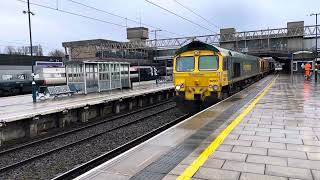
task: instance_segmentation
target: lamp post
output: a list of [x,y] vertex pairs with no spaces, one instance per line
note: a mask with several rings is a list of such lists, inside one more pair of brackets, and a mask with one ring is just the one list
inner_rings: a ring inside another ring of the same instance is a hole
[[155,47],[157,47],[157,32],[163,31],[160,29],[154,29],[156,30],[152,30],[149,32],[154,32],[155,40]]
[[30,45],[30,53],[32,64],[32,75],[31,73],[32,79],[32,93],[33,103],[36,103],[36,85],[34,77],[35,76],[34,71],[34,63],[33,54],[32,43],[32,39],[31,22],[31,15],[35,15],[34,13],[30,11],[30,4],[29,0],[27,0],[27,3],[28,11],[23,11],[24,14],[28,14],[29,31]]
[[[156,30],[152,30],[149,32],[154,32],[155,42],[155,56],[157,56],[157,32],[163,31],[160,29],[154,29]],[[156,85],[158,82],[158,77],[156,77]],[[165,60],[165,70],[167,65],[166,61]],[[166,75],[167,77],[167,74]]]
[[291,75],[291,82],[293,85],[293,57],[294,53],[291,53],[290,56],[291,56],[290,61],[291,59],[290,63],[291,71],[290,77]]
[[315,28],[316,36],[316,45],[315,50],[316,48],[315,53],[315,57],[313,61],[314,70],[315,78],[315,82],[317,82],[318,77],[317,70],[316,66],[315,66],[318,55],[318,48],[317,46],[318,42],[317,44],[318,35],[317,30],[318,32],[317,25],[318,27],[317,22],[317,16],[320,15],[320,13],[313,13],[309,15],[311,16],[315,16],[316,18],[316,30]]

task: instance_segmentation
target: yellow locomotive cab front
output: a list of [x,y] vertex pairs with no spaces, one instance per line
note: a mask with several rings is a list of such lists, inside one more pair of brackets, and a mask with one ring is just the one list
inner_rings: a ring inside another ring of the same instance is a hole
[[204,108],[213,103],[226,98],[231,94],[233,94],[248,86],[262,78],[270,71],[269,66],[270,62],[262,60],[258,57],[253,56],[225,49],[199,41],[193,41],[177,50],[174,59],[174,72],[173,70],[174,83],[176,94],[175,100],[179,106],[183,107],[186,106],[200,105]]
[[174,83],[177,96],[184,100],[191,101],[204,101],[207,97],[216,98],[220,97],[221,84],[222,70],[222,56],[219,54],[211,51],[205,50],[195,50],[193,51],[188,51],[178,55],[174,59]]

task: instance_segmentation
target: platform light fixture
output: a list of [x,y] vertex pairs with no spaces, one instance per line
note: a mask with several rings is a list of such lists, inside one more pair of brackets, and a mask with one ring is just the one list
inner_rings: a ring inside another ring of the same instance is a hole
[[31,19],[31,15],[35,15],[34,13],[30,11],[30,4],[29,0],[27,0],[27,5],[28,9],[27,11],[23,11],[24,14],[28,14],[28,19],[29,31],[30,47],[30,53],[32,65],[32,75],[31,73],[32,79],[32,95],[33,103],[36,103],[36,85],[34,77],[35,76],[34,69],[34,64],[32,42],[32,36]]
[[[150,31],[151,33],[154,32],[154,36],[155,48],[155,54],[156,58],[158,54],[157,51],[158,53],[157,48],[158,50],[157,43],[157,32],[161,32],[163,30],[159,29],[155,29]],[[165,74],[167,78],[167,60],[165,60],[165,68],[166,74]],[[156,79],[156,84],[158,84],[158,76]]]

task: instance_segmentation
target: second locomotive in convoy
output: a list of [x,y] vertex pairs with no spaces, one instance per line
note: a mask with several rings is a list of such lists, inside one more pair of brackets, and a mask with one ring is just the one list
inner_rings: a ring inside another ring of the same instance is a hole
[[176,92],[176,99],[178,103],[188,103],[200,102],[206,105],[223,99],[229,96],[229,94],[236,92],[248,85],[264,77],[271,70],[269,61],[261,58],[232,51],[214,46],[198,41],[194,41],[180,48],[176,53],[174,57],[174,68],[173,72],[174,78],[174,84]]

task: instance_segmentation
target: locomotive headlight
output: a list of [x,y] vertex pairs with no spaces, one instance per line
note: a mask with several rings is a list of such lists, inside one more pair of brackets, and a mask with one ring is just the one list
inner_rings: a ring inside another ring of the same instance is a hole
[[215,85],[213,87],[214,90],[218,90],[219,88],[219,86]]
[[184,89],[183,88],[185,87],[184,83],[179,84],[181,83],[179,83],[175,86],[175,90],[178,91],[183,91]]

